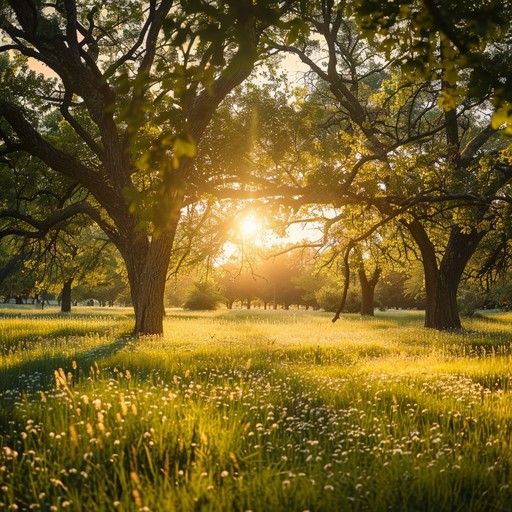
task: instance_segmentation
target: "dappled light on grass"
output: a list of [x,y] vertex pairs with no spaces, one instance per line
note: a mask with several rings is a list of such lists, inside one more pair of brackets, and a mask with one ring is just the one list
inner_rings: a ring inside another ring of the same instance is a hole
[[[58,368],[40,352],[33,353],[50,379],[7,386],[1,373],[0,443],[1,502],[6,508],[64,510],[387,510],[473,510],[506,509],[511,500],[510,477],[511,350],[509,346],[512,325],[476,319],[464,334],[443,333],[422,329],[418,315],[389,313],[367,321],[349,315],[333,326],[328,314],[301,312],[218,312],[196,314],[173,312],[167,316],[164,336],[138,341],[111,337],[100,344],[116,348],[62,359]],[[4,356],[4,369],[18,354]],[[55,331],[63,327],[55,320]]]

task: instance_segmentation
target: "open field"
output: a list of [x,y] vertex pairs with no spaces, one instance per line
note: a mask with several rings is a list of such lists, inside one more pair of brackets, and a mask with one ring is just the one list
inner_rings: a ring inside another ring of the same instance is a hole
[[512,314],[496,314],[465,321],[465,333],[442,333],[423,329],[421,312],[388,312],[366,321],[350,315],[333,325],[329,314],[300,311],[222,311],[210,313],[168,312],[165,337],[135,341],[128,335],[133,322],[127,310],[79,308],[72,315],[60,316],[54,310],[0,309],[0,510],[248,511],[446,510],[455,511],[510,511],[512,500],[512,358]]

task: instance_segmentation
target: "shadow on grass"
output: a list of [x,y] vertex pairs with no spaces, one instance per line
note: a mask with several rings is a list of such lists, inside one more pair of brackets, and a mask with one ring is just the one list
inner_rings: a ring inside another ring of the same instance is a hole
[[[30,350],[34,344],[41,340],[48,338],[56,339],[63,338],[80,337],[89,335],[91,332],[85,325],[83,331],[78,331],[76,327],[64,327],[60,329],[52,330],[51,333],[22,334],[11,336],[7,339],[0,342],[0,356],[8,356],[17,352]],[[106,329],[111,326],[107,325]]]
[[166,312],[166,320],[204,320],[208,318],[233,323],[242,323],[251,321],[270,323],[293,323],[299,319],[308,317],[313,318],[330,318],[333,314],[321,311],[305,310],[297,310],[249,309],[251,310],[243,309],[223,309],[214,311],[180,311]]
[[[82,351],[75,351],[71,353],[48,357],[43,356],[32,360],[22,362],[0,371],[0,393],[10,389],[19,392],[45,390],[54,380],[54,371],[61,368],[66,372],[78,373],[80,378],[85,378],[89,376],[89,372],[96,362],[107,359],[123,349],[134,338],[125,334],[118,337],[111,343],[101,345]],[[73,370],[73,362],[76,363],[77,370]]]
[[497,324],[504,325],[511,325],[511,312],[507,311],[498,311],[500,312],[492,311],[479,311],[474,313],[471,319]]

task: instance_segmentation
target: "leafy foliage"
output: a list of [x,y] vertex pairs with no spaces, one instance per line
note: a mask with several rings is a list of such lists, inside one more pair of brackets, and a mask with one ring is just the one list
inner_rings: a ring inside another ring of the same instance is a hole
[[184,309],[197,310],[214,310],[218,308],[220,304],[224,301],[224,297],[220,294],[212,284],[208,283],[195,283],[194,288],[190,293],[184,304]]

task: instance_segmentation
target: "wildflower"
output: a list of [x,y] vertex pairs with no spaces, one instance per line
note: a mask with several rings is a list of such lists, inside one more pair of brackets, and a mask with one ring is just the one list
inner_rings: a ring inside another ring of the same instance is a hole
[[128,411],[128,408],[125,402],[124,395],[121,393],[119,396],[120,399],[121,413],[125,417]]
[[3,449],[4,455],[8,458],[14,459],[18,457],[18,452],[15,450],[14,450],[7,446],[4,446]]
[[132,492],[132,495],[137,506],[141,506],[142,504],[142,502],[139,491],[136,489],[135,488]]
[[71,441],[74,446],[78,445],[78,435],[75,427],[72,423],[69,428]]

